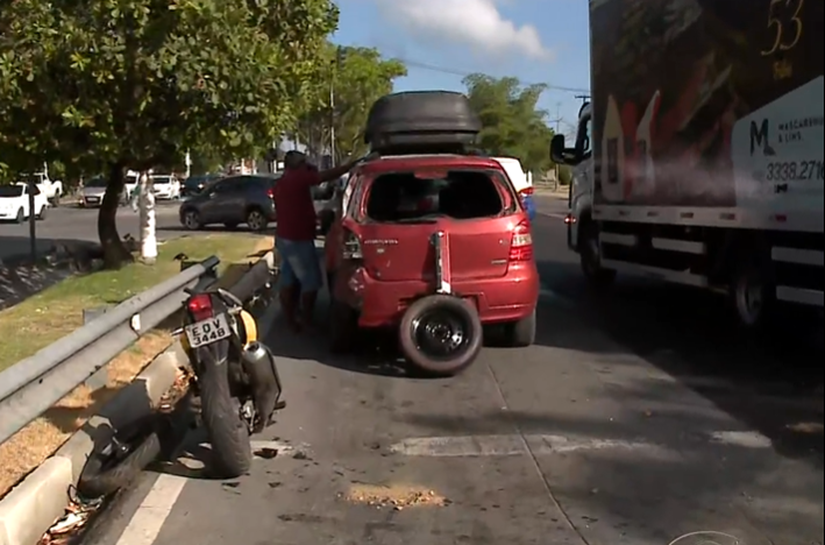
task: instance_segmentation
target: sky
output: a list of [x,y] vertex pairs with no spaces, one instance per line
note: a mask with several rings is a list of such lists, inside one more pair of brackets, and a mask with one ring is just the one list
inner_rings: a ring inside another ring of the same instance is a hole
[[548,112],[547,124],[568,135],[573,134],[581,99],[574,98],[589,91],[589,57],[588,2],[584,0],[339,0],[340,14],[339,28],[333,39],[337,44],[376,47],[384,56],[402,59],[408,66],[408,76],[396,81],[396,90],[443,89],[465,91],[462,80],[466,74],[480,72],[496,77],[513,76],[526,84],[543,83],[551,87],[542,96],[540,106]]

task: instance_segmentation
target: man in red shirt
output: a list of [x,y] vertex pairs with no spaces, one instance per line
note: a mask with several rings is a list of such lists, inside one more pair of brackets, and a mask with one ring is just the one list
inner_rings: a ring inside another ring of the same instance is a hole
[[[318,292],[323,285],[320,262],[315,249],[316,227],[317,221],[311,191],[312,187],[338,178],[352,169],[358,160],[321,172],[314,166],[309,164],[305,155],[296,151],[288,151],[284,160],[285,172],[275,183],[273,194],[277,220],[275,244],[280,257],[281,264],[279,280],[280,300],[288,325],[296,332],[300,331],[302,324],[310,326]],[[300,299],[301,321],[298,317],[298,303]]]

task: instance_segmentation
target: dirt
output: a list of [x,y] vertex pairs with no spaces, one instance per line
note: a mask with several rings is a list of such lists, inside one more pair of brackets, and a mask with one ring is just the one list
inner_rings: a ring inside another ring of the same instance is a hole
[[449,505],[450,501],[434,491],[419,487],[400,485],[387,486],[360,484],[353,484],[345,497],[349,502],[369,505],[378,508],[389,508],[397,511],[409,507],[434,506],[441,507]]

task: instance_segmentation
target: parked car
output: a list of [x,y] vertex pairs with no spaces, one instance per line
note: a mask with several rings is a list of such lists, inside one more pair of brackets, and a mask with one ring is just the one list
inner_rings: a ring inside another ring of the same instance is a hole
[[182,204],[179,212],[181,224],[189,230],[197,230],[212,224],[222,224],[231,229],[245,223],[253,231],[263,231],[270,222],[275,220],[275,210],[273,198],[273,187],[277,179],[276,175],[237,175],[220,179],[205,187],[201,192]]
[[[339,198],[335,219],[326,237],[325,264],[332,300],[333,335],[350,336],[358,328],[378,328],[398,325],[410,304],[431,291],[436,275],[432,241],[433,232],[443,231],[449,238],[450,291],[471,302],[477,310],[482,326],[502,325],[505,345],[526,347],[534,341],[540,281],[534,258],[529,218],[517,193],[498,160],[475,155],[433,154],[385,157],[362,164],[351,171],[347,188]],[[333,339],[334,345],[343,339]]]
[[197,175],[188,177],[181,186],[181,198],[190,198],[198,194],[207,186],[219,178],[219,176],[215,174],[207,174],[203,175]]
[[181,183],[175,175],[165,174],[151,174],[151,176],[155,198],[159,200],[174,200],[180,198],[181,194]]
[[44,219],[48,205],[48,201],[45,194],[41,192],[36,185],[29,186],[28,184],[16,183],[16,184],[0,186],[0,221],[13,221],[21,223],[30,217],[29,187],[33,187],[34,203],[34,208],[37,219]]
[[108,182],[106,178],[102,176],[98,176],[91,179],[84,183],[80,193],[80,205],[85,208],[97,207],[101,206]]

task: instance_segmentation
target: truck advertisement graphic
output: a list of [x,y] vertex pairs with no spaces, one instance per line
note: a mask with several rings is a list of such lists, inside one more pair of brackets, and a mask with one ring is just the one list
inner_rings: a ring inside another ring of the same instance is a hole
[[823,1],[811,0],[591,0],[591,36],[595,204],[743,208],[767,211],[821,211],[823,190]]

